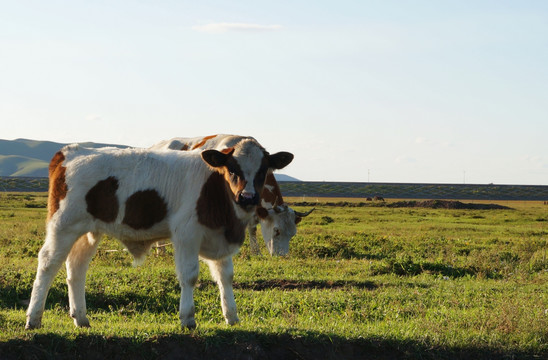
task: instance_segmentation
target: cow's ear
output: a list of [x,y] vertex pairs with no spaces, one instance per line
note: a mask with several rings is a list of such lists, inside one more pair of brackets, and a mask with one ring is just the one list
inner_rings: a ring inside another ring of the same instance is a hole
[[256,213],[259,218],[264,219],[269,216],[268,212],[269,211],[261,206],[258,206],[256,210]]
[[292,162],[294,155],[288,152],[278,152],[278,153],[270,155],[268,159],[269,163],[269,167],[273,169],[281,169],[288,165],[288,164]]
[[234,150],[232,149],[233,150],[227,153],[214,150],[204,150],[201,154],[203,160],[208,164],[213,167],[221,167],[225,165],[230,157],[231,157]]

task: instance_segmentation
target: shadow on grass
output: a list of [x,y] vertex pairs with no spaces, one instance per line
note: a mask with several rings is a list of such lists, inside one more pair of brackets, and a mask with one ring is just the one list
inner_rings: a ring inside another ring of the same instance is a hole
[[[162,294],[140,294],[129,291],[122,294],[113,294],[106,292],[100,292],[89,290],[86,293],[86,301],[88,310],[109,310],[129,307],[136,311],[145,311],[161,313],[173,311],[179,307],[179,291],[169,291]],[[235,282],[232,287],[241,290],[264,291],[270,289],[280,289],[286,291],[297,291],[314,289],[325,290],[341,290],[353,288],[369,290],[376,290],[380,285],[371,281],[333,280],[263,280],[259,280],[244,282]],[[0,308],[27,308],[30,295],[30,288],[22,293],[12,286],[0,287]],[[59,306],[68,308],[68,294],[65,286],[53,286],[49,291],[46,303],[46,310]],[[196,287],[197,291],[217,291],[217,284],[210,280],[201,280]]]
[[[302,329],[288,329],[284,332],[268,334],[239,330],[237,326],[232,328],[201,331],[183,331],[179,334],[152,336],[124,337],[78,334],[73,338],[68,338],[54,334],[37,334],[31,331],[24,338],[14,339],[0,343],[0,360],[23,359],[192,359],[331,359],[531,359],[548,358],[548,351],[540,353],[521,351],[504,352],[498,349],[485,346],[443,347],[427,341],[373,337],[350,339]],[[352,286],[370,290],[377,288],[378,284],[367,281],[287,281],[282,283],[278,280],[257,280],[249,282],[235,283],[236,288],[258,291],[277,287],[289,290],[347,288]],[[171,312],[178,304],[178,297],[170,296],[159,300],[163,303],[162,308],[154,306],[147,302],[150,297],[131,294],[120,296],[92,293],[88,295],[89,309],[109,309],[109,305],[116,306],[126,306],[130,303],[134,304],[135,310],[164,311],[164,305]],[[62,305],[66,303],[67,293],[61,289],[52,289],[51,296],[55,299],[63,298]],[[216,285],[211,281],[202,281],[201,287],[208,290],[216,290]],[[0,328],[4,327],[6,319],[0,313]],[[48,298],[50,304],[55,302]]]
[[156,336],[141,340],[124,337],[107,337],[96,335],[78,335],[74,340],[53,334],[31,336],[30,340],[15,339],[0,344],[0,358],[5,360],[28,359],[157,359],[324,359],[512,359],[545,358],[546,353],[506,352],[485,347],[468,347],[458,348],[438,347],[416,341],[375,338],[349,339],[312,332],[295,334],[288,333],[278,334],[262,334],[232,329],[220,329],[202,336],[199,331],[182,333],[178,335]]

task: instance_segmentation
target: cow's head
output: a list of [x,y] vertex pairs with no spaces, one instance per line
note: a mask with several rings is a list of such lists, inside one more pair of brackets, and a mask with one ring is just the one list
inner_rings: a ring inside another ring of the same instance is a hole
[[293,154],[286,152],[280,152],[272,155],[267,152],[254,140],[249,139],[241,142],[234,147],[228,148],[221,151],[215,150],[206,150],[201,153],[203,160],[217,171],[224,176],[226,182],[233,196],[233,200],[243,209],[247,211],[251,211],[260,203],[260,195],[263,189],[266,176],[269,169],[281,169],[288,165],[293,159]]
[[257,212],[261,225],[261,230],[265,244],[269,252],[273,256],[284,256],[288,254],[289,250],[289,245],[291,238],[295,235],[297,230],[296,226],[302,219],[310,214],[314,209],[307,212],[300,212],[296,211],[284,204],[270,209],[258,208]]

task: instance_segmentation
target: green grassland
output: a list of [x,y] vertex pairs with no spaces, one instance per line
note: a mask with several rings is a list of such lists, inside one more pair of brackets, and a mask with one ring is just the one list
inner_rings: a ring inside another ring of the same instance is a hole
[[[361,359],[366,358],[466,359],[479,358],[548,358],[548,207],[541,202],[505,201],[500,203],[513,209],[488,210],[393,208],[374,203],[354,207],[346,201],[334,206],[319,198],[313,213],[300,224],[288,258],[270,258],[263,247],[263,256],[251,255],[247,241],[235,259],[235,294],[241,323],[233,327],[223,324],[218,292],[205,266],[201,267],[200,281],[195,292],[197,330],[181,330],[178,319],[179,287],[176,279],[171,248],[162,254],[151,253],[144,266],[133,269],[131,258],[115,240],[106,238],[102,243],[88,273],[86,292],[91,329],[75,328],[68,314],[68,302],[64,268],[58,275],[49,293],[42,330],[24,331],[26,303],[30,296],[39,250],[45,234],[46,193],[0,193],[0,359],[59,358],[227,358]],[[295,205],[300,211],[308,208]]]

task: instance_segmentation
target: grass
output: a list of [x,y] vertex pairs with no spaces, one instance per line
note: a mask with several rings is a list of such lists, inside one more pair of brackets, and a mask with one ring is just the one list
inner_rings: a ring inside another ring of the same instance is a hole
[[218,291],[205,266],[201,267],[200,282],[195,292],[197,330],[180,330],[177,310],[180,291],[175,275],[171,247],[162,255],[151,254],[143,267],[133,269],[130,257],[114,239],[105,238],[89,269],[86,293],[91,329],[76,329],[68,315],[68,303],[64,269],[57,276],[49,294],[41,330],[24,331],[26,301],[30,296],[37,261],[36,256],[44,237],[45,194],[2,193],[0,197],[0,358],[102,358],[110,356],[132,358],[171,358],[185,355],[189,358],[365,358],[545,358],[548,354],[548,207],[539,202],[501,202],[514,210],[458,210],[407,208],[390,208],[374,205],[358,207],[324,205],[321,198],[315,211],[299,225],[298,233],[292,241],[290,258],[275,258],[251,255],[247,242],[235,259],[235,294],[241,323],[233,327],[225,325],[221,314]]

